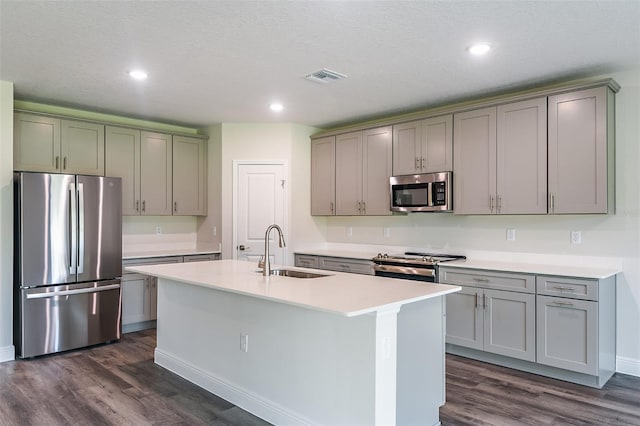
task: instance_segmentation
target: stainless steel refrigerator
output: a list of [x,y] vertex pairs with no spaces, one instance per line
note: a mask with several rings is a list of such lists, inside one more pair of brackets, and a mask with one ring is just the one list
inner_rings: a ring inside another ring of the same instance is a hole
[[53,174],[20,172],[14,174],[14,289],[14,341],[19,358],[24,358],[63,351],[116,340],[121,336],[122,218],[121,179],[94,176]]

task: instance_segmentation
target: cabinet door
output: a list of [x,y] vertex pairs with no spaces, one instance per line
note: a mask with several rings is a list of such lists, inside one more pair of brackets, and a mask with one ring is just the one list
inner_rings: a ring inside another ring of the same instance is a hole
[[453,115],[448,115],[423,120],[421,127],[421,156],[420,161],[422,173],[453,171]]
[[496,166],[496,107],[490,107],[454,115],[454,207],[454,214],[490,214],[495,212]]
[[336,215],[357,215],[361,214],[362,207],[362,132],[347,133],[336,137]]
[[497,213],[506,214],[547,214],[547,107],[546,98],[530,100],[498,106],[497,113],[497,194],[496,202]]
[[61,167],[60,148],[60,119],[22,113],[15,113],[14,118],[14,170],[18,171],[49,172],[59,172]]
[[335,215],[335,181],[336,177],[335,160],[335,136],[325,137],[326,138],[315,139],[311,141],[311,215]]
[[578,300],[545,296],[537,296],[537,362],[542,364],[587,374],[598,375],[597,310],[598,306],[597,302]]
[[413,121],[411,122],[398,124],[393,126],[393,175],[404,175],[421,173],[421,121]]
[[125,274],[122,279],[122,324],[124,325],[147,321],[149,317],[149,277],[141,274]]
[[122,180],[122,210],[123,215],[140,215],[140,132],[139,130],[107,126],[105,130],[105,175],[111,177],[120,177]]
[[361,214],[372,215],[390,215],[390,179],[392,171],[392,128],[390,126],[381,128],[363,131],[362,148],[362,195]]
[[204,140],[197,138],[178,136],[173,136],[173,215],[206,215],[206,149]]
[[141,215],[172,215],[172,139],[171,135],[158,133],[146,132],[141,132],[140,176],[141,188]]
[[463,287],[460,292],[453,293],[446,295],[446,342],[449,343],[480,350],[483,350],[483,320],[482,307],[480,303],[484,290],[470,287]]
[[563,94],[549,97],[549,123],[548,138],[549,160],[549,180],[550,212],[555,213],[607,213],[608,184],[607,129],[608,122],[607,87],[598,88]]
[[484,351],[534,362],[536,357],[535,344],[536,339],[535,332],[535,295],[486,289],[484,293],[483,301],[484,307]]
[[104,125],[100,124],[75,121],[61,120],[61,154],[62,160],[61,171],[64,173],[75,173],[79,174],[104,176]]

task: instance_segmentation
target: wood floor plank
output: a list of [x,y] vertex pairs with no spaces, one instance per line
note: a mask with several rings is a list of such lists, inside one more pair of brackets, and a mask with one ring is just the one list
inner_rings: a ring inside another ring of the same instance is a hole
[[[155,364],[153,359],[156,337],[154,329],[125,335],[118,343],[28,360],[0,363],[0,426],[31,425],[167,425],[266,426],[266,422]],[[617,425],[640,426],[640,378],[616,374],[603,389],[594,389],[447,354],[447,403],[439,410],[442,426]]]

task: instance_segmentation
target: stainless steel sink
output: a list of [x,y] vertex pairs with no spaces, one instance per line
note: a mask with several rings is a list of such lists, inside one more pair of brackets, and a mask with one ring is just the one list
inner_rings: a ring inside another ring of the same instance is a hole
[[300,271],[285,269],[271,269],[271,275],[282,276],[297,278],[314,278],[330,276],[327,274],[321,274],[308,272]]

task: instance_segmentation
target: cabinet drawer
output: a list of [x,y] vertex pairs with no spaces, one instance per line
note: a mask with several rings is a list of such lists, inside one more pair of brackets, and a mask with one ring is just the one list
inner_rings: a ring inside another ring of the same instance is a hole
[[441,268],[439,272],[439,283],[498,289],[512,291],[531,293],[535,293],[535,276],[526,274],[506,273],[480,270],[451,268]]
[[193,262],[208,261],[219,260],[219,255],[217,254],[205,254],[203,255],[185,255],[183,259],[184,262]]
[[556,296],[567,298],[598,301],[598,280],[549,276],[536,276],[536,288],[537,294]]
[[320,257],[318,268],[321,269],[352,273],[356,273],[368,275],[373,275],[373,262],[364,260],[337,258],[330,258]]
[[317,256],[305,255],[297,255],[296,253],[295,258],[295,266],[297,267],[314,268],[318,268],[318,258]]

